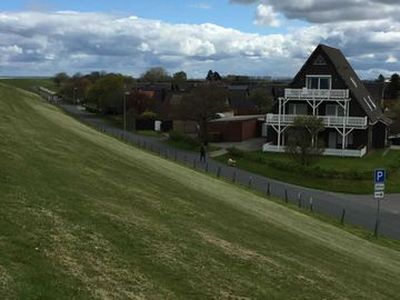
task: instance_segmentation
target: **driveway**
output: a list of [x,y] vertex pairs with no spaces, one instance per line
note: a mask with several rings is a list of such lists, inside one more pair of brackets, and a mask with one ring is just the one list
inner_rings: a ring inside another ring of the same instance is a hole
[[[60,107],[76,118],[102,131],[135,144],[138,146],[157,153],[167,158],[181,162],[193,168],[200,169],[220,176],[259,191],[266,194],[269,189],[270,195],[283,199],[309,210],[311,201],[314,211],[325,214],[337,219],[341,217],[343,210],[345,210],[345,222],[355,225],[361,226],[368,230],[373,231],[375,225],[377,202],[371,195],[352,195],[336,193],[312,189],[282,182],[275,180],[222,164],[210,158],[207,163],[200,163],[198,153],[180,150],[167,145],[163,143],[158,138],[141,136],[130,132],[123,133],[123,130],[113,127],[94,114],[80,110],[76,106],[65,104],[60,104]],[[393,194],[387,196],[385,201],[381,201],[381,221],[379,230],[380,234],[396,239],[400,239],[400,194]]]

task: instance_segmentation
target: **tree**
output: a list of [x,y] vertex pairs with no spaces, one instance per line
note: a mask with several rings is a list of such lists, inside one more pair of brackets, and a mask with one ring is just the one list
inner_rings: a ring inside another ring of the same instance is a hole
[[69,79],[69,77],[65,72],[62,72],[58,73],[54,76],[53,81],[56,85],[59,89],[61,85],[61,84],[65,82]]
[[187,75],[184,71],[180,71],[175,73],[174,72],[172,82],[175,88],[179,90],[181,85],[183,85],[187,80]]
[[172,82],[172,86],[173,90],[181,90],[183,89],[183,85],[187,82],[187,75],[184,71],[180,71],[173,74]]
[[225,88],[217,83],[207,83],[194,88],[190,94],[184,96],[176,108],[176,112],[177,116],[184,120],[196,121],[200,129],[199,136],[202,142],[206,145],[208,144],[208,133],[207,126],[209,121],[214,118],[216,113],[224,111],[227,105],[227,93]]
[[155,110],[155,101],[146,93],[142,91],[138,90],[137,90],[133,92],[127,97],[127,109],[129,112],[133,114],[133,116],[137,118],[147,111],[147,112],[151,112]]
[[385,78],[381,73],[376,80],[377,82],[381,82],[381,83],[385,82]]
[[105,113],[122,113],[123,108],[124,92],[124,80],[123,76],[119,75],[110,74],[97,80],[93,85],[89,87],[86,94],[87,102],[93,105],[97,106],[98,109]]
[[186,82],[187,80],[187,75],[184,71],[180,71],[173,74],[173,81],[177,83],[177,84]]
[[322,145],[318,141],[318,134],[324,130],[323,121],[319,118],[315,116],[307,116],[303,117],[297,117],[294,121],[293,125],[288,131],[288,136],[286,148],[286,152],[296,161],[300,163],[303,166],[309,165],[318,155],[322,154],[323,150]]
[[85,76],[77,77],[79,76],[75,76],[70,78],[61,85],[60,92],[61,94],[74,101],[78,100],[78,99],[82,101],[85,98],[86,92],[90,85],[92,85],[91,81],[87,78]]
[[101,71],[94,71],[89,74],[85,76],[88,78],[92,83],[94,83],[99,79],[107,75],[106,74],[104,71],[99,72]]
[[143,74],[142,74],[140,79],[143,81],[154,83],[154,82],[158,82],[169,81],[171,78],[167,71],[164,68],[160,67],[153,67],[155,68],[151,68],[148,70]]
[[397,99],[399,95],[400,87],[400,76],[396,73],[394,73],[391,77],[390,82],[387,87],[387,94],[390,99]]
[[209,70],[207,74],[206,79],[208,81],[212,81],[213,79],[214,74],[212,70]]
[[263,89],[259,88],[252,91],[249,97],[249,101],[253,102],[257,107],[260,114],[264,114],[270,111],[272,107],[273,103],[273,99],[272,95],[268,95],[266,89]]
[[206,79],[208,81],[221,81],[222,79],[222,78],[218,72],[214,72],[211,70],[209,70],[207,74]]

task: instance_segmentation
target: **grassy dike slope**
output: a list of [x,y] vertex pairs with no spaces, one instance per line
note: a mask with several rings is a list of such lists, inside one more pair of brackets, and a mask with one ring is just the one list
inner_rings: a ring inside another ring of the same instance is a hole
[[86,299],[90,298],[137,299],[193,299],[249,297],[256,299],[395,299],[400,293],[400,252],[370,243],[330,225],[288,209],[244,190],[129,146],[84,126],[33,95],[0,83],[0,299]]

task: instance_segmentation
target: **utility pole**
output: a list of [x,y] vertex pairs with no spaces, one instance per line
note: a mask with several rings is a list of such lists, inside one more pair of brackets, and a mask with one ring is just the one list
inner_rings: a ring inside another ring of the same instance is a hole
[[377,210],[376,221],[374,231],[374,236],[377,237],[378,237],[378,234],[380,222],[380,203],[381,199],[379,197],[377,200]]
[[123,117],[124,128],[124,132],[126,132],[127,126],[127,119],[126,108],[126,104],[127,96],[131,95],[130,94],[130,92],[125,92],[124,95],[124,103],[123,107],[124,105],[123,112],[124,116]]
[[385,91],[388,86],[390,82],[390,80],[389,79],[385,79],[383,82],[383,86],[381,98],[381,108],[384,109]]
[[77,87],[74,87],[73,92],[73,103],[75,106],[76,102],[76,98],[77,94],[76,96],[77,92]]

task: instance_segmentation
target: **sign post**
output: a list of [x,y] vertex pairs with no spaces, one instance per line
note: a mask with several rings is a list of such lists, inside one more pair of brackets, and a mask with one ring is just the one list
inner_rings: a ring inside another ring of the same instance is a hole
[[374,172],[374,198],[377,199],[377,213],[375,226],[374,235],[376,237],[378,236],[378,232],[380,223],[380,202],[384,197],[385,184],[386,174],[386,170],[384,169],[376,169]]

